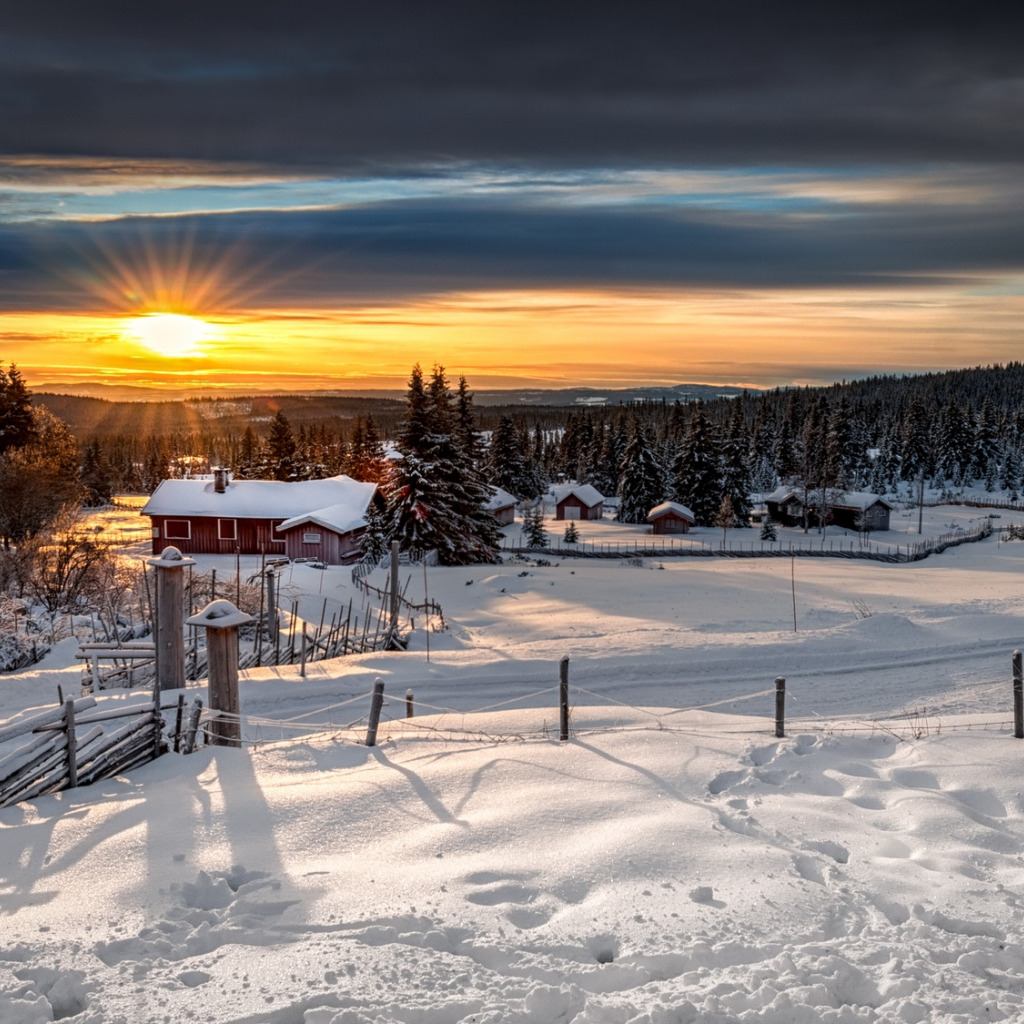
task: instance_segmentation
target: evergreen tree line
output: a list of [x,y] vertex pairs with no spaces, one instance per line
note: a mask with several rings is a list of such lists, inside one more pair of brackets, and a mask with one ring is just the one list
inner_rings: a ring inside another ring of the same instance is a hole
[[[1024,488],[1024,363],[907,377],[883,376],[821,388],[783,389],[698,404],[659,402],[580,409],[502,410],[477,419],[492,426],[487,444],[474,424],[470,463],[478,477],[529,502],[560,481],[590,483],[605,496],[619,495],[621,520],[641,523],[652,506],[668,499],[688,506],[702,525],[722,525],[722,508],[730,505],[733,525],[747,524],[751,495],[784,484],[795,486],[809,499],[826,504],[844,491],[865,490],[883,494],[923,482],[949,494],[973,485],[1002,490],[1017,501]],[[356,478],[384,482],[389,471],[380,430],[371,415],[356,418],[346,431],[315,423],[294,429],[279,410],[262,434],[251,424],[242,431],[220,431],[213,425],[205,432],[152,437],[123,435],[87,441],[82,450],[82,481],[97,501],[120,490],[151,491],[161,479],[224,464],[241,478],[309,479],[344,472]],[[438,423],[429,434],[447,435],[446,416],[466,416],[471,404],[464,382],[444,400],[448,384],[423,380],[410,382],[409,408],[393,436],[404,458],[410,442],[423,443],[408,422],[424,418],[419,388]]]

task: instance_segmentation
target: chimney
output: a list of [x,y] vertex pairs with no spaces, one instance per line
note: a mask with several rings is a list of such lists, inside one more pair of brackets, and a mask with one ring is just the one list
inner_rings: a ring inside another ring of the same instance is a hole
[[214,480],[214,489],[215,493],[225,493],[227,487],[229,470],[225,468],[216,468],[213,470]]

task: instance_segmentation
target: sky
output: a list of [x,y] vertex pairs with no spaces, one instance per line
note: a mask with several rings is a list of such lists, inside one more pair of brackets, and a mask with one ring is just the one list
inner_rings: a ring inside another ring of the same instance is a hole
[[47,0],[5,13],[0,38],[0,362],[15,362],[33,387],[92,381],[231,390],[402,387],[413,363],[440,364],[479,387],[725,383],[766,387],[1005,362],[1019,358],[1024,276],[1024,15],[959,9],[792,4],[620,5],[340,4],[91,5]]

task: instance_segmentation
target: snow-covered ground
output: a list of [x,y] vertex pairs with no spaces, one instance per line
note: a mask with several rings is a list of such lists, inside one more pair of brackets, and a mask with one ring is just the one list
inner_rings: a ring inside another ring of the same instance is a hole
[[[907,565],[836,559],[555,559],[456,569],[402,569],[407,597],[439,601],[451,628],[437,633],[418,621],[409,651],[356,658],[244,672],[241,693],[248,746],[165,757],[126,776],[0,811],[0,1021],[370,1024],[769,1022],[966,1022],[1024,1019],[1024,742],[1012,737],[1011,653],[1024,638],[1024,544],[994,537]],[[40,666],[0,679],[0,721],[76,691],[81,671],[66,640]],[[330,608],[362,600],[347,569],[286,568],[282,588],[312,623]],[[376,749],[360,746],[367,691],[382,678],[389,698]],[[570,657],[573,737],[559,744],[555,686],[562,656]],[[925,536],[980,516],[978,509],[927,509]],[[780,674],[788,681],[788,736],[774,738],[772,683]],[[200,560],[229,580],[234,561]],[[415,691],[417,717],[402,718],[408,688]],[[916,538],[916,513],[892,532]],[[606,522],[579,526],[608,532],[625,529]]]

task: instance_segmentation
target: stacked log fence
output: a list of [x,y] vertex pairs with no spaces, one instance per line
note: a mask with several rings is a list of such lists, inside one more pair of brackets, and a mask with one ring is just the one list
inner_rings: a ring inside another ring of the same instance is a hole
[[[92,783],[122,773],[156,758],[168,749],[163,711],[178,708],[176,729],[180,730],[183,695],[176,703],[157,706],[155,702],[134,702],[128,707],[120,700],[101,707],[93,695],[64,701],[55,708],[0,726],[0,744],[21,743],[0,759],[0,808],[21,801]],[[177,731],[173,742],[178,747]]]

